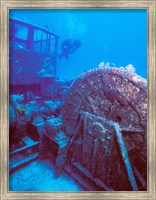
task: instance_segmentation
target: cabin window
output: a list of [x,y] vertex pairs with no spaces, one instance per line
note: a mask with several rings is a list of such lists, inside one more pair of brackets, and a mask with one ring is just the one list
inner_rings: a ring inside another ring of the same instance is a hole
[[10,36],[10,42],[9,44],[10,48],[23,49],[27,48],[26,47],[26,45],[28,34],[28,28],[26,26],[16,23],[10,23],[10,27],[9,27],[10,29],[9,34],[10,32],[9,38]]
[[28,28],[25,26],[19,24],[15,24],[14,35],[15,33],[15,38],[24,39],[22,40],[27,40],[28,34]]
[[34,32],[34,41],[33,50],[37,52],[41,52],[44,53],[46,52],[47,38],[47,34],[40,30],[37,30],[37,28]]
[[55,45],[56,41],[55,37],[51,37],[50,42],[50,52],[52,55],[55,51]]

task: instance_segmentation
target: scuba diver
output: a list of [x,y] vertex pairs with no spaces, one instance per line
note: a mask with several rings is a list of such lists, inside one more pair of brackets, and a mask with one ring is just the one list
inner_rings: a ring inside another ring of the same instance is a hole
[[72,43],[70,39],[66,39],[68,40],[63,41],[61,45],[61,49],[62,51],[60,55],[59,56],[59,57],[61,60],[64,56],[67,60],[69,57],[69,55],[72,47]]
[[52,62],[50,58],[48,57],[44,59],[44,62],[42,67],[40,71],[38,72],[37,73],[38,76],[43,77],[54,77],[55,71],[55,69],[53,65],[52,66]]
[[82,43],[78,40],[75,40],[73,43],[71,51],[71,53],[75,52],[77,48],[80,48],[81,44]]
[[60,60],[61,59],[64,57],[67,59],[69,59],[69,54],[71,54],[76,51],[76,49],[80,47],[81,46],[81,42],[78,40],[76,40],[72,43],[71,39],[66,39],[68,40],[63,41],[61,45],[61,49],[62,51],[60,55],[59,56]]

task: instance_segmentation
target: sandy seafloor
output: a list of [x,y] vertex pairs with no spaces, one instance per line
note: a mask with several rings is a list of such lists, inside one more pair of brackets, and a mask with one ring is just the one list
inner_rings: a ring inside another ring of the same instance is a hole
[[82,191],[83,189],[71,178],[65,174],[62,173],[59,177],[55,178],[55,172],[52,166],[48,165],[47,162],[34,161],[25,167],[20,169],[9,176],[9,191],[34,191],[32,192],[38,191],[42,192],[43,191],[47,192],[60,191],[70,191]]

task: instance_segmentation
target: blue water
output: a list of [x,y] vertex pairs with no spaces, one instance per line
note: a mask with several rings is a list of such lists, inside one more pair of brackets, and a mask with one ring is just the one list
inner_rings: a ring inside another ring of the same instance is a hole
[[61,42],[66,39],[74,40],[79,39],[81,42],[81,47],[77,49],[74,53],[70,55],[68,60],[64,58],[57,60],[57,77],[63,78],[66,77],[77,77],[84,71],[97,67],[101,61],[113,63],[118,67],[132,64],[136,69],[136,73],[147,79],[147,10],[143,9],[109,9],[77,10],[79,9],[71,10],[62,10],[40,9],[42,10],[27,9],[23,10],[19,9],[12,9],[10,12],[10,16],[16,17],[22,20],[26,20],[32,23],[41,25],[42,26],[48,26],[49,29],[60,36],[58,47],[58,50],[61,51]]

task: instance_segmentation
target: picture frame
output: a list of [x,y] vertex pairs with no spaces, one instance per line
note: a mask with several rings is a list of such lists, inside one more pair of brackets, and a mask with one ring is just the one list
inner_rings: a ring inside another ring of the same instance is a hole
[[[97,1],[93,0],[89,0],[84,1],[80,0],[64,0],[54,1],[56,0],[37,1],[11,0],[13,1],[2,0],[1,3],[1,61],[0,76],[1,80],[0,89],[0,97],[1,99],[0,104],[1,118],[0,116],[1,130],[1,152],[0,150],[1,160],[0,164],[1,168],[1,198],[4,199],[145,199],[154,200],[156,196],[156,136],[155,138],[156,130],[156,71],[155,67],[156,65],[156,4],[155,0],[113,0],[109,1],[101,0]],[[40,8],[44,9],[48,8],[61,9],[72,9],[74,8],[79,9],[81,8],[86,9],[90,9],[94,8],[99,9],[106,9],[110,8],[117,9],[143,9],[141,8],[147,9],[148,13],[148,191],[144,192],[50,192],[36,192],[38,193],[30,192],[10,192],[8,188],[9,178],[8,170],[9,150],[9,144],[8,140],[9,136],[9,128],[8,124],[9,118],[8,112],[9,113],[8,103],[9,95],[9,73],[8,50],[8,24],[9,22],[8,17],[9,13],[9,9],[17,9],[20,8],[33,8],[37,9]]]

